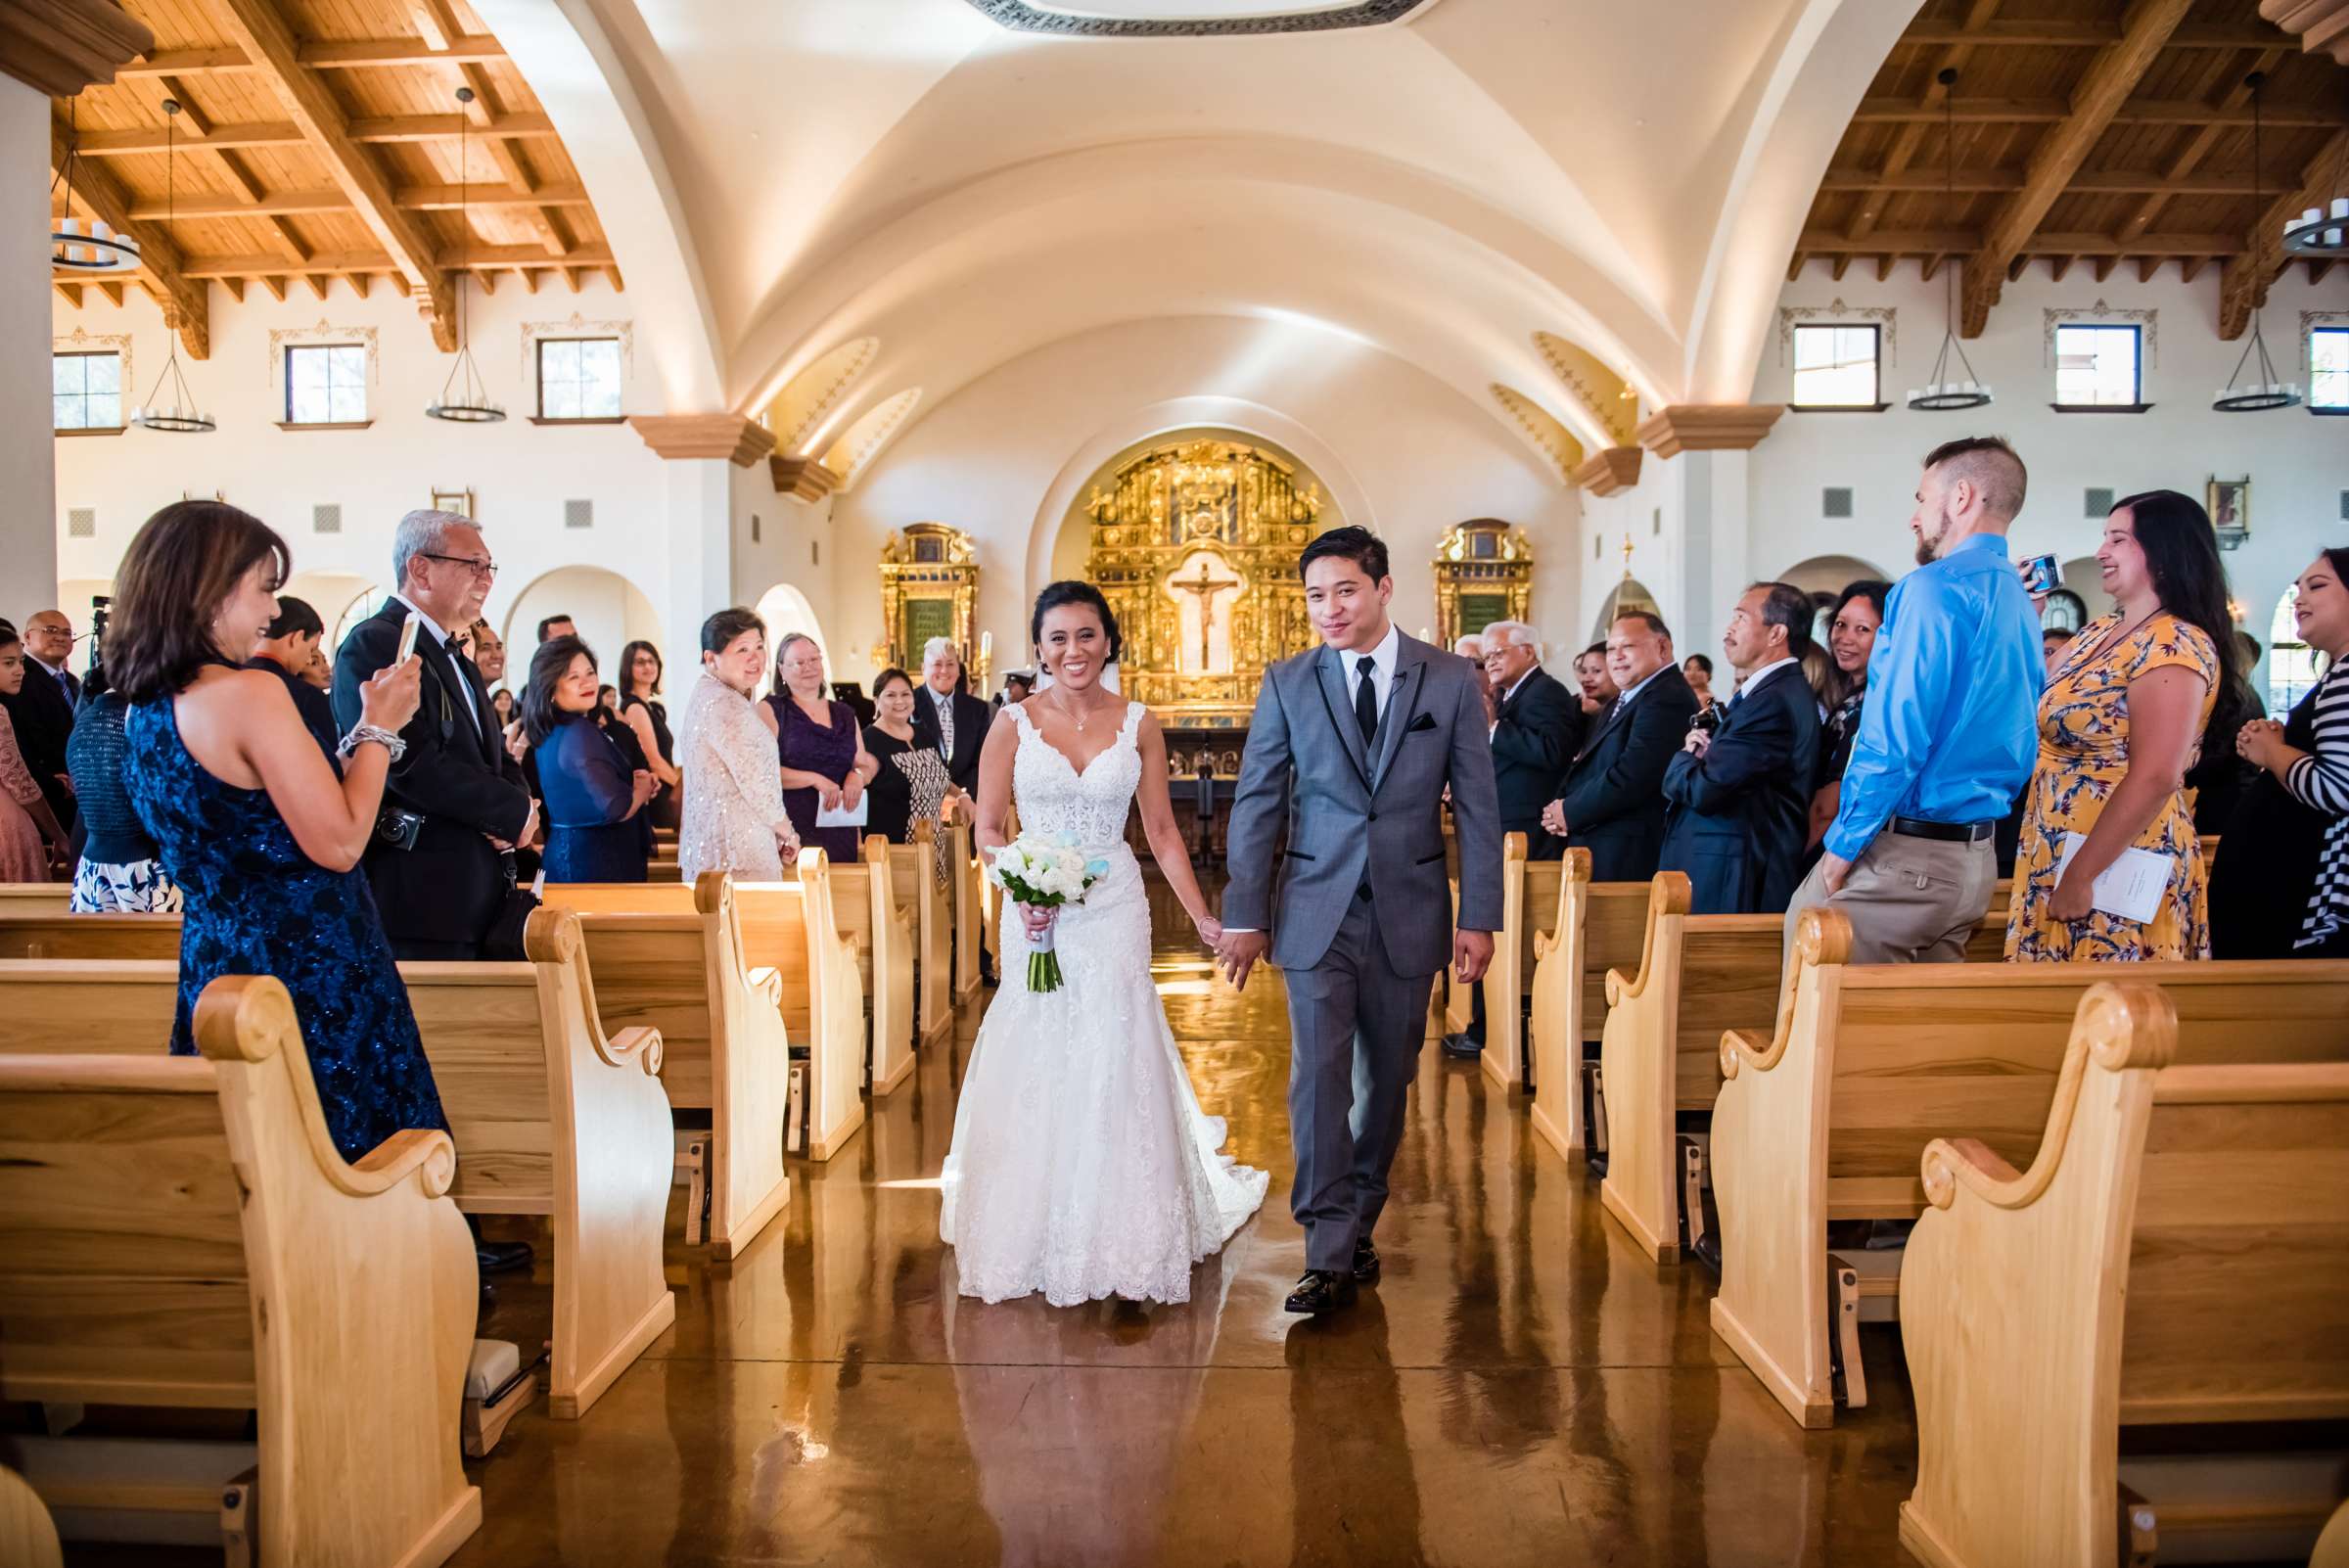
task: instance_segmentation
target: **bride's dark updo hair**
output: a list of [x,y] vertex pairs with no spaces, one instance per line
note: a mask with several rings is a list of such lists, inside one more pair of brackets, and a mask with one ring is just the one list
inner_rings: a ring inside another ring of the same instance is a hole
[[1074,605],[1089,606],[1097,615],[1108,643],[1107,663],[1115,664],[1120,661],[1123,649],[1122,635],[1116,618],[1105,596],[1092,583],[1065,578],[1050,584],[1038,595],[1032,614],[1031,644],[1040,647],[1042,622],[1049,611]]

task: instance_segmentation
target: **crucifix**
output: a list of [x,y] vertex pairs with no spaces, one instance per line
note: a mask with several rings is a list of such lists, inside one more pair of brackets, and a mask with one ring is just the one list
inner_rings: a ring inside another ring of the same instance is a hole
[[1190,580],[1171,576],[1168,585],[1170,590],[1196,596],[1199,608],[1201,646],[1199,669],[1208,673],[1213,668],[1212,635],[1214,621],[1212,611],[1214,595],[1244,586],[1238,578],[1213,578],[1211,560],[1203,555],[1199,561],[1198,576]]

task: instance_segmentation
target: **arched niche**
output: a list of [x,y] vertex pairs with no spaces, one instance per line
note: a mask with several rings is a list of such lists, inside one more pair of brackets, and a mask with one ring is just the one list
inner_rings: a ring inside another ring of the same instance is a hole
[[789,583],[776,583],[762,593],[753,608],[766,627],[767,665],[758,691],[762,696],[773,689],[773,656],[785,637],[797,632],[811,637],[825,656],[827,682],[839,674],[838,662],[809,600],[801,590]]
[[297,597],[308,603],[318,614],[325,629],[323,635],[330,660],[350,628],[373,614],[390,591],[356,573],[321,570],[295,574],[280,589],[281,596]]
[[1627,576],[1610,592],[1601,605],[1593,629],[1592,641],[1605,641],[1615,620],[1627,613],[1641,611],[1660,615],[1660,605],[1652,591],[1637,579]]
[[567,565],[545,573],[522,589],[505,608],[500,630],[508,649],[508,671],[504,685],[519,691],[528,679],[529,663],[537,643],[536,629],[539,620],[556,614],[569,616],[595,658],[604,683],[616,684],[619,658],[627,641],[642,639],[655,643],[668,667],[675,669],[680,651],[664,641],[664,627],[649,598],[628,579],[604,568]]
[[2085,617],[2092,621],[2107,614],[2113,609],[2113,601],[2102,585],[2100,566],[2093,555],[2067,561],[2062,565],[2060,576],[2064,588],[2079,598]]
[[1830,602],[1851,582],[1865,579],[1892,581],[1892,576],[1879,567],[1859,557],[1842,554],[1823,554],[1799,561],[1778,574],[1776,580],[1784,581],[1811,594],[1816,602],[1823,593]]

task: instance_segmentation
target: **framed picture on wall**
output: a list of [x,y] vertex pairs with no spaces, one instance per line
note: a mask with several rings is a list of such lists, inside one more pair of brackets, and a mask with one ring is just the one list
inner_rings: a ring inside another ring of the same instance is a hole
[[2206,483],[2206,506],[2221,547],[2232,550],[2249,537],[2249,479],[2226,480],[2213,476]]
[[474,509],[474,497],[471,489],[445,490],[435,489],[432,493],[432,510],[450,512],[471,519],[478,519]]

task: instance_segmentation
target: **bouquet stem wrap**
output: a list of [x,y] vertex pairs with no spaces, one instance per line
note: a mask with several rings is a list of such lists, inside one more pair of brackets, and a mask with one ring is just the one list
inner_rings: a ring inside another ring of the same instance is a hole
[[[1076,902],[1110,869],[1108,859],[1079,850],[1072,834],[1053,839],[1036,835],[1026,835],[992,853],[987,875],[1016,902],[1026,906],[1054,909]],[[1040,993],[1059,990],[1064,981],[1055,950],[1056,925],[1027,937],[1029,991]]]

